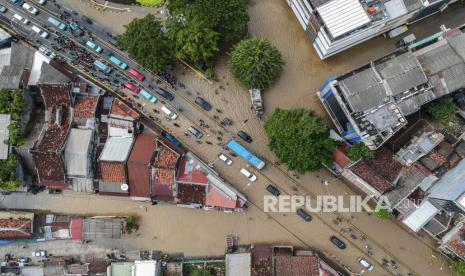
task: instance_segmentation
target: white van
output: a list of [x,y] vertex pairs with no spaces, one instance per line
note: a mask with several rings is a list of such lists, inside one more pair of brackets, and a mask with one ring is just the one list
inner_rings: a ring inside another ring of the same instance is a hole
[[22,23],[26,25],[29,23],[29,20],[17,14],[14,14],[13,18],[14,16],[14,20],[15,19]]
[[169,118],[173,120],[177,119],[178,115],[174,112],[173,112],[165,106],[162,106],[161,109]]
[[246,169],[245,168],[241,168],[240,170],[241,174],[243,174],[245,176],[252,182],[256,181],[257,178],[256,175],[250,172]]
[[25,3],[22,5],[23,9],[24,9],[30,13],[34,15],[36,15],[38,13],[38,9],[31,5],[27,3]]
[[43,31],[38,27],[34,25],[30,28],[41,37],[45,39],[46,38],[48,37],[48,33],[44,31]]

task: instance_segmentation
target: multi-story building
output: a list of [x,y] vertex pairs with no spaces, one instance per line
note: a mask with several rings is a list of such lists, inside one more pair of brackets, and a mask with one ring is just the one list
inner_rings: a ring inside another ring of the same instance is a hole
[[379,1],[369,0],[287,0],[287,2],[292,9],[300,23],[321,59],[326,58],[393,29],[402,25],[412,23],[447,8],[448,4],[456,1],[440,0],[383,0]]
[[406,48],[400,49],[392,53],[341,76],[327,80],[321,87],[317,93],[324,106],[332,119],[341,136],[350,143],[357,142],[362,142],[373,150],[378,148],[403,127],[407,124],[406,116],[417,112],[421,106],[435,99],[465,88],[465,26],[453,29],[446,29],[432,36],[419,41]]

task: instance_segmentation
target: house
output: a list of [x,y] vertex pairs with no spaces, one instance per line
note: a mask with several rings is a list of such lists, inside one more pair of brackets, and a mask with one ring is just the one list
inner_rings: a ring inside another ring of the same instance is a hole
[[63,157],[63,153],[65,142],[69,132],[73,114],[72,111],[70,93],[68,85],[58,84],[44,84],[39,86],[44,104],[46,109],[45,116],[45,123],[40,134],[38,139],[30,151],[33,157],[40,185],[44,185],[50,188],[59,189],[67,188],[67,184]]
[[66,265],[64,269],[64,276],[84,276],[89,275],[89,264],[69,264],[71,265]]
[[77,96],[74,102],[74,113],[73,120],[79,127],[94,128],[95,122],[96,112],[99,100],[99,96]]
[[11,35],[7,32],[1,28],[0,29],[0,48],[7,46],[8,42],[9,44],[11,40]]
[[93,192],[93,175],[94,177],[93,168],[93,146],[94,132],[90,129],[85,129],[71,128],[66,144],[64,152],[64,156],[66,176],[74,191],[91,193],[89,192]]
[[133,270],[133,263],[131,262],[112,262],[110,266],[107,269],[107,275],[114,276],[133,276],[132,272]]
[[312,44],[320,58],[324,59],[338,53],[372,38],[380,35],[405,24],[410,24],[447,8],[448,4],[456,1],[445,1],[443,0],[426,2],[418,0],[412,0],[384,1],[380,2],[372,1],[346,0],[342,1],[334,0],[287,0],[288,4],[291,8]]
[[33,221],[34,219],[34,214],[26,212],[16,212],[0,211],[0,240],[30,239],[32,236],[34,229]]
[[251,254],[250,252],[246,252],[244,253],[240,253],[226,254],[225,259],[226,276],[233,276],[237,275],[246,276],[250,276],[251,274]]
[[111,105],[107,121],[108,123],[108,129],[109,137],[113,137],[115,136],[119,137],[124,136],[135,136],[135,133],[138,127],[140,116],[137,112],[118,99],[113,99]]
[[153,200],[159,200],[172,202],[177,194],[175,179],[176,181],[176,170],[178,162],[180,155],[175,151],[167,145],[161,141],[162,140],[157,139],[157,143],[156,154],[154,161],[152,165],[152,196]]
[[380,148],[384,143],[407,124],[406,116],[417,112],[424,104],[465,87],[465,35],[464,31],[465,27],[444,30],[430,37],[421,40],[405,49],[403,48],[338,77],[328,79],[320,88],[317,94],[334,123],[341,136],[350,143],[361,142],[368,146],[372,150]]
[[161,268],[161,262],[156,260],[136,260],[133,265],[132,268],[132,276],[160,276],[162,275]]
[[456,259],[463,261],[465,260],[465,222],[463,219],[453,227],[441,240],[441,244],[439,250],[451,258]]
[[128,173],[129,193],[132,198],[138,200],[145,200],[150,201],[152,193],[151,188],[151,165],[152,163],[156,145],[155,138],[147,134],[139,134],[136,139],[128,160]]
[[28,82],[30,71],[32,67],[33,57],[35,50],[23,43],[11,43],[11,47],[0,50],[1,61],[0,62],[0,88],[4,89],[13,90],[17,90],[21,89],[26,88]]

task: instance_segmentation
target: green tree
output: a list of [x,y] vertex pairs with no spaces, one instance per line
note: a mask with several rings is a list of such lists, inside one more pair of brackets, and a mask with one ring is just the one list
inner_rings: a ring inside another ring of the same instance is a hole
[[369,149],[365,144],[361,143],[356,143],[352,145],[351,145],[348,150],[348,155],[351,160],[356,161],[364,157],[367,158],[371,159],[372,158],[375,156],[375,152]]
[[18,160],[16,155],[12,154],[10,154],[7,160],[0,160],[0,189],[3,190],[14,190],[19,186],[20,182],[20,180],[16,173],[16,168],[18,164]]
[[426,108],[428,113],[436,120],[444,124],[446,124],[452,121],[453,121],[455,113],[459,110],[453,99],[451,96],[447,96],[439,99],[429,104]]
[[181,58],[194,63],[197,66],[204,69],[210,67],[212,67],[214,58],[219,50],[218,46],[219,34],[213,30],[204,23],[205,19],[196,19],[190,21],[188,25],[183,22],[171,21],[168,26],[169,31],[168,35],[172,49],[174,52],[176,57]]
[[332,154],[337,143],[329,138],[329,130],[323,123],[321,119],[312,111],[301,109],[284,110],[277,108],[274,112],[270,119],[266,122],[264,127],[269,141],[269,147],[276,155],[281,163],[286,163],[289,169],[294,170],[302,174],[308,171],[318,170],[322,164],[330,164],[332,160]]
[[389,209],[385,206],[377,206],[374,211],[374,216],[382,220],[389,220],[392,216],[392,214]]
[[136,18],[127,25],[125,27],[125,32],[118,37],[118,42],[121,47],[128,51],[129,55],[142,65],[152,71],[156,73],[164,71],[169,63],[172,62],[172,54],[169,47],[167,38],[162,31],[162,26],[159,20],[155,18],[152,14],[149,14],[142,18]]
[[240,81],[245,86],[249,88],[263,88],[269,85],[278,77],[282,70],[284,64],[279,51],[266,40],[257,37],[253,37],[241,41],[234,46],[230,54],[230,58],[228,62],[229,67],[234,77]]
[[1,141],[9,144],[13,146],[17,146],[24,143],[24,139],[21,139],[21,120],[22,114],[25,108],[25,105],[22,93],[19,91],[12,90],[8,90],[0,89],[0,114],[11,114],[11,121],[9,127],[9,139],[6,141]]
[[452,263],[452,268],[454,272],[455,272],[457,276],[465,276],[465,262],[463,261],[456,261]]
[[177,20],[181,18],[186,21],[186,25],[191,23],[192,20],[203,19],[202,24],[209,29],[210,29],[219,34],[220,38],[219,42],[227,42],[239,38],[244,31],[249,18],[247,12],[247,0],[170,0],[168,7],[171,15]]
[[211,276],[213,275],[210,271],[201,269],[196,269],[198,270],[193,270],[190,274],[189,276]]
[[129,234],[136,232],[139,228],[139,216],[133,215],[128,215],[130,216],[126,217],[126,228]]

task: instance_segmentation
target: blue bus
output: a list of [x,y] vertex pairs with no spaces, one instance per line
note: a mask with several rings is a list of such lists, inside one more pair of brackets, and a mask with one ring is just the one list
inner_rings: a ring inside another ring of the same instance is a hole
[[226,145],[226,147],[230,149],[232,151],[239,156],[243,158],[251,164],[251,165],[260,170],[265,166],[265,162],[260,159],[255,155],[249,151],[234,139],[231,139]]
[[113,55],[109,57],[109,59],[113,64],[117,66],[123,70],[126,70],[128,67],[128,65],[120,60],[114,56]]
[[108,74],[109,73],[112,71],[112,68],[108,66],[99,60],[95,60],[93,64],[94,64],[95,67],[97,67],[97,69],[103,72]]
[[49,17],[48,20],[49,24],[50,23],[57,28],[64,31],[65,29],[66,31],[66,25],[63,23],[52,17]]
[[157,98],[145,90],[143,89],[141,89],[139,93],[141,95],[149,101],[153,103],[155,103],[159,100]]

